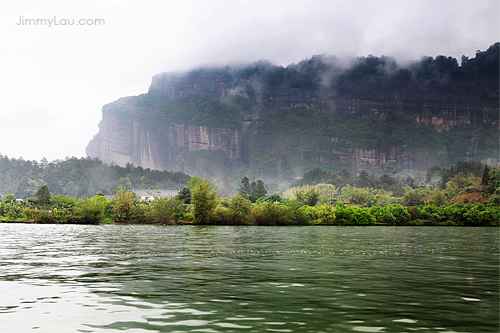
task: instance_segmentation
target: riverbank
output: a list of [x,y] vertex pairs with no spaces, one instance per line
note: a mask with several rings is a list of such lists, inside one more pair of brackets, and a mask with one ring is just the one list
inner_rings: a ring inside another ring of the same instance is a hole
[[494,203],[456,203],[441,205],[426,205],[406,206],[396,203],[366,207],[352,204],[338,203],[332,205],[324,203],[320,204],[311,204],[274,195],[262,198],[253,203],[237,194],[230,199],[218,198],[216,191],[211,191],[209,181],[204,181],[193,192],[191,201],[187,203],[176,198],[157,198],[153,201],[139,201],[132,192],[121,190],[112,201],[98,195],[91,198],[76,199],[64,196],[57,196],[51,199],[49,205],[32,205],[28,202],[0,202],[0,222],[12,223],[65,224],[145,224],[168,225],[234,225],[279,226],[334,225],[341,226],[375,225],[384,226],[499,226],[500,216],[500,206]]

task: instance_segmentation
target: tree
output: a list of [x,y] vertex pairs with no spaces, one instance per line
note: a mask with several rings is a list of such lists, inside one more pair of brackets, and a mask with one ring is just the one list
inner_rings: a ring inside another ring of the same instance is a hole
[[442,173],[443,171],[439,166],[435,165],[428,170],[427,169],[425,182],[428,183],[442,176]]
[[191,193],[196,186],[204,181],[202,178],[195,176],[190,179],[187,185],[187,186],[191,191]]
[[250,200],[253,204],[260,198],[266,196],[267,192],[264,185],[263,181],[259,179],[256,183],[254,180],[251,184],[249,180],[246,176],[241,180],[241,184],[238,190],[238,194],[244,198]]
[[50,202],[51,194],[48,186],[46,185],[41,185],[36,192],[36,196],[40,205],[43,206],[49,206]]
[[326,183],[330,181],[335,176],[330,173],[326,171],[324,171],[318,168],[315,168],[315,169],[308,172],[303,175],[302,179],[299,180],[292,184],[292,186],[314,185],[321,183]]
[[303,205],[314,206],[317,204],[320,198],[321,192],[320,192],[315,188],[304,188],[300,189],[297,189],[294,193],[296,200],[303,204]]
[[234,188],[229,179],[227,176],[225,176],[218,182],[217,186],[218,184],[219,197],[230,198]]
[[429,192],[423,202],[427,205],[431,205],[440,206],[444,205],[446,201],[446,197],[444,193],[437,188],[434,188],[433,190]]
[[267,195],[267,191],[265,188],[265,186],[262,180],[259,179],[256,184],[255,189],[253,195],[255,195],[258,199]]
[[151,209],[154,216],[160,223],[164,224],[168,224],[172,222],[176,222],[183,215],[184,209],[184,204],[180,201],[176,199],[172,198],[159,198],[155,199]]
[[10,194],[9,194],[5,196],[4,201],[6,203],[11,203],[16,201],[16,197],[14,195]]
[[76,185],[71,181],[69,181],[66,186],[66,187],[63,188],[63,193],[68,196],[77,198],[78,189]]
[[191,192],[189,188],[188,187],[184,187],[175,197],[176,199],[185,203],[186,204],[190,204],[191,202]]
[[248,220],[251,215],[252,209],[252,203],[248,200],[239,195],[235,195],[237,196],[232,197],[229,203],[228,207],[230,212],[232,216],[233,223],[238,224],[244,224],[248,223]]
[[134,207],[134,203],[136,199],[136,194],[133,192],[126,191],[126,189],[122,187],[118,192],[117,196],[114,200],[115,215],[115,219],[119,221],[130,221]]
[[218,192],[213,190],[213,185],[211,181],[207,179],[200,181],[198,181],[192,192],[191,202],[194,206],[194,210],[195,222],[199,224],[210,224],[210,217],[213,211],[217,205],[217,200]]
[[481,185],[484,187],[488,185],[490,181],[490,177],[491,167],[490,169],[489,165],[485,164],[483,170],[483,172],[481,178]]
[[480,191],[480,180],[471,173],[466,176],[463,173],[459,173],[449,180],[446,185],[445,194],[448,198],[452,198],[463,193],[474,192]]
[[239,188],[238,186],[238,194],[244,198],[245,198],[249,195],[252,194],[252,191],[249,179],[245,176],[241,181],[241,184]]
[[401,199],[401,203],[406,206],[417,206],[423,204],[425,196],[427,194],[425,190],[417,189],[413,189],[409,186],[408,185],[405,189],[405,193]]
[[359,187],[368,187],[369,180],[369,176],[367,172],[364,170],[359,174],[358,179],[358,181],[357,182]]

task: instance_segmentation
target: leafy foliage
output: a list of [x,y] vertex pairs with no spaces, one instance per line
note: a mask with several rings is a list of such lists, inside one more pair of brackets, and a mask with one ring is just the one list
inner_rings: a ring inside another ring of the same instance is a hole
[[135,193],[129,192],[122,188],[117,194],[116,198],[114,198],[114,202],[115,220],[124,222],[125,221],[130,221],[131,219],[134,207],[134,203],[136,199]]
[[314,206],[317,204],[320,199],[321,194],[318,190],[313,187],[309,188],[305,187],[307,188],[300,188],[294,191],[294,195],[296,200],[303,204],[303,205]]
[[151,214],[150,219],[159,223],[164,224],[172,224],[177,222],[184,217],[184,203],[176,198],[158,198],[154,200],[154,203],[150,206]]
[[259,179],[256,183],[254,180],[251,184],[249,180],[246,176],[241,180],[241,184],[238,190],[238,195],[249,200],[253,203],[259,199],[266,196],[267,192],[264,185],[263,181]]
[[189,188],[187,187],[183,187],[179,193],[177,194],[175,198],[180,201],[184,202],[186,204],[190,204],[191,202],[191,192]]
[[43,185],[39,187],[35,195],[36,195],[37,198],[39,203],[44,206],[45,206],[49,205],[51,196],[49,188],[47,185]]
[[[153,201],[138,201],[134,193],[122,187],[113,200],[109,201],[102,195],[78,199],[62,195],[54,195],[47,206],[42,194],[51,191],[43,185],[38,199],[31,198],[19,201],[12,195],[5,197],[5,201],[0,201],[0,221],[18,221],[40,223],[72,223],[95,224],[106,222],[172,224],[185,223],[239,225],[309,225],[313,224],[336,225],[443,225],[458,226],[499,225],[500,207],[497,202],[499,189],[499,170],[485,165],[479,173],[475,164],[461,164],[452,167],[448,170],[468,170],[472,166],[480,178],[471,173],[466,176],[460,172],[449,179],[445,190],[428,185],[436,184],[433,180],[428,184],[417,184],[409,178],[400,178],[397,182],[407,181],[404,194],[398,199],[385,189],[359,188],[347,184],[340,192],[334,184],[319,184],[287,190],[296,198],[285,198],[278,194],[262,197],[253,204],[247,199],[237,194],[229,199],[220,199],[212,181],[195,177],[187,184],[193,189],[185,188],[192,196],[191,204],[187,204],[180,196],[173,198],[157,198]],[[338,177],[354,183],[361,181],[373,181],[369,175],[350,176],[348,172],[339,172]],[[465,201],[461,200],[466,195],[473,195],[482,199]],[[389,177],[381,184],[390,184],[394,178]],[[425,177],[421,174],[422,183]]]
[[53,195],[65,195],[75,197],[91,197],[99,193],[111,195],[115,189],[123,186],[130,190],[134,188],[149,188],[154,185],[163,188],[180,188],[186,185],[191,177],[180,172],[157,171],[138,167],[128,164],[124,167],[113,165],[107,165],[96,159],[73,157],[49,162],[45,159],[40,162],[21,159],[9,158],[0,154],[0,194],[10,193],[19,198],[36,196],[36,191],[45,184]]
[[215,191],[213,191],[213,185],[210,180],[206,179],[201,181],[197,183],[193,189],[192,194],[191,201],[194,207],[194,212],[195,222],[198,224],[210,224],[211,222],[210,217],[217,205],[217,199],[218,193]]

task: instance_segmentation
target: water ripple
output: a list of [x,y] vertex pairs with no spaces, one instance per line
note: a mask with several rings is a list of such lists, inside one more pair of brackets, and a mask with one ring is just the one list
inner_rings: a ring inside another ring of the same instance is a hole
[[499,313],[499,234],[496,228],[301,227],[290,228],[249,227],[101,226],[29,225],[0,224],[0,291],[0,332],[107,332],[126,330],[162,332],[226,332],[242,330],[252,332],[402,332],[414,330],[429,332],[481,332],[498,331]]

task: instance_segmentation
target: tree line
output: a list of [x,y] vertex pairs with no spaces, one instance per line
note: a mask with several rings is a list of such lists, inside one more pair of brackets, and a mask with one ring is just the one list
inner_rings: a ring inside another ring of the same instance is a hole
[[111,201],[102,195],[78,199],[63,195],[51,195],[48,185],[41,185],[36,192],[36,197],[20,202],[13,195],[8,195],[0,203],[0,221],[10,221],[44,223],[83,223],[87,224],[112,223],[190,224],[207,225],[437,225],[460,226],[498,226],[500,218],[499,194],[500,188],[499,170],[484,166],[478,178],[472,172],[464,176],[463,170],[477,167],[471,162],[464,162],[458,166],[445,170],[441,174],[458,172],[449,179],[443,191],[437,186],[431,189],[406,186],[403,197],[393,197],[390,191],[370,188],[357,188],[348,184],[340,190],[334,185],[323,183],[292,188],[292,196],[276,194],[268,195],[263,181],[250,182],[246,176],[242,179],[238,194],[228,198],[220,198],[213,180],[193,177],[176,197],[167,198],[157,197],[151,201],[142,201],[132,192],[122,187]]
[[47,185],[53,194],[64,195],[77,198],[86,197],[91,197],[99,193],[109,195],[121,187],[131,190],[134,188],[139,189],[147,189],[154,185],[163,188],[181,188],[186,185],[191,177],[180,172],[158,171],[135,166],[128,164],[124,167],[113,165],[108,165],[97,159],[69,157],[64,160],[55,160],[50,162],[44,157],[40,162],[6,157],[0,154],[0,195],[12,194],[17,198],[23,198],[34,197],[36,192],[41,185]]

